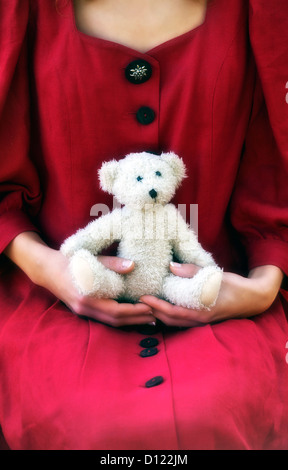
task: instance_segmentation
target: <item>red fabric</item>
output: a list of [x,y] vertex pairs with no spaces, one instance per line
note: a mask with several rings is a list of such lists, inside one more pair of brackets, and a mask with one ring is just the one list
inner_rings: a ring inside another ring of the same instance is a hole
[[[287,135],[288,109],[285,99],[287,44],[287,1],[283,0],[268,3],[263,0],[210,1],[204,25],[142,54],[130,48],[82,34],[75,26],[72,2],[59,2],[59,12],[51,0],[1,0],[0,28],[1,198],[1,223],[0,246],[2,250],[19,232],[36,229],[50,245],[57,248],[66,237],[91,220],[90,209],[96,203],[113,205],[111,198],[99,189],[97,171],[102,161],[120,157],[132,151],[175,151],[186,161],[189,176],[178,192],[175,204],[199,204],[199,238],[205,248],[212,251],[218,263],[226,269],[238,272],[263,264],[276,264],[288,275],[288,191],[286,183],[288,175]],[[230,320],[222,323],[184,330],[163,329],[154,334],[159,340],[159,354],[148,358],[139,357],[139,342],[143,337],[137,328],[115,329],[73,315],[48,292],[34,285],[17,269],[11,268],[1,275],[0,292],[0,421],[8,446],[16,449],[288,449],[288,384],[286,354],[288,335],[285,300],[280,296],[265,314],[246,320]],[[153,68],[152,77],[145,83],[136,86],[125,79],[125,67],[138,57],[147,60]],[[156,113],[156,120],[147,127],[137,122],[136,113],[140,106],[150,106]],[[161,385],[148,389],[144,382],[158,374],[165,378]]]

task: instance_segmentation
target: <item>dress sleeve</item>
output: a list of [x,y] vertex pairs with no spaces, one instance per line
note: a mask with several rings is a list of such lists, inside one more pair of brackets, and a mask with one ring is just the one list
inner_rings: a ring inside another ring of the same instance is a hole
[[240,235],[247,252],[249,269],[267,264],[277,265],[288,275],[288,100],[286,95],[288,91],[288,9],[287,0],[277,0],[270,2],[263,0],[250,0],[250,40],[256,64],[257,72],[253,107],[249,124],[243,157],[231,205],[231,217],[232,223]]
[[27,29],[29,14],[29,0],[0,0],[0,162],[0,253],[4,250],[11,240],[24,231],[38,231],[31,220],[39,208],[40,198],[39,180],[35,169],[29,158],[30,130],[29,90],[27,56]]

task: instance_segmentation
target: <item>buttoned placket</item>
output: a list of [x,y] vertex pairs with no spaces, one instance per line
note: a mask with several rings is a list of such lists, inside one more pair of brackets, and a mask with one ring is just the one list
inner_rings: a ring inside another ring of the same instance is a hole
[[160,94],[160,67],[158,61],[150,56],[143,54],[143,57],[136,58],[132,56],[130,61],[123,65],[123,74],[125,78],[129,93],[129,98],[128,109],[130,125],[131,128],[135,127],[135,132],[134,136],[136,146],[142,150],[158,152],[159,143],[159,128]]
[[[159,143],[159,109],[160,101],[159,97],[160,93],[160,70],[158,62],[150,56],[144,58],[139,57],[133,60],[126,65],[124,72],[129,87],[131,101],[129,105],[131,109],[130,114],[132,120],[135,126],[135,135],[145,142],[143,150],[149,151],[158,149]],[[143,360],[153,361],[157,356],[160,350],[156,347],[159,343],[159,339],[148,337],[141,340],[139,344],[142,348],[139,353],[139,357]],[[154,375],[144,382],[145,388],[151,388],[157,386],[163,383],[164,379],[162,375]],[[146,332],[153,334],[159,333],[157,326],[149,325],[142,328],[142,334]]]
[[[138,329],[139,334],[150,335],[140,340],[139,345],[142,348],[139,352],[139,356],[143,359],[147,360],[148,357],[151,360],[161,351],[161,343],[163,343],[163,337],[160,326],[156,325],[141,325]],[[164,377],[161,375],[155,375],[148,379],[144,384],[146,388],[151,388],[161,384],[164,382]],[[153,363],[153,369],[156,367]],[[155,347],[160,345],[160,347]]]

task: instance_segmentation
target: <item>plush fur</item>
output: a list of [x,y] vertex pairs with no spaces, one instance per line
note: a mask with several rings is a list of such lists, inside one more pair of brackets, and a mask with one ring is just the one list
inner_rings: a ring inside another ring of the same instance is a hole
[[[106,298],[122,299],[136,303],[142,295],[149,294],[163,298],[174,304],[197,309],[209,308],[214,305],[217,299],[222,279],[222,271],[216,264],[211,255],[202,248],[195,233],[190,229],[175,206],[169,202],[185,176],[185,167],[183,161],[173,153],[163,153],[158,156],[143,152],[131,154],[118,161],[104,162],[99,172],[100,183],[103,190],[113,194],[124,207],[115,209],[107,214],[93,221],[66,240],[61,247],[62,253],[70,258],[70,268],[75,283],[82,294]],[[98,261],[96,255],[116,241],[119,241],[118,255],[134,261],[135,267],[131,274],[121,275],[106,268]],[[182,263],[193,263],[202,267],[192,279],[178,277],[172,274],[168,266],[174,257]]]

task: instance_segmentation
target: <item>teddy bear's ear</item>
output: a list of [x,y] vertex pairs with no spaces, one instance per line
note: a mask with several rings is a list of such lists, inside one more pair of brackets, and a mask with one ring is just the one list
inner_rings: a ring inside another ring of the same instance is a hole
[[111,161],[103,163],[99,171],[98,172],[101,188],[105,191],[109,193],[111,193],[112,192],[113,184],[115,180],[118,170],[119,163],[115,160],[111,160]]
[[180,185],[181,181],[186,177],[186,168],[182,159],[172,152],[167,152],[169,153],[162,153],[162,157],[164,161],[165,161],[171,166],[173,170],[173,174],[176,176],[177,180],[177,185]]

